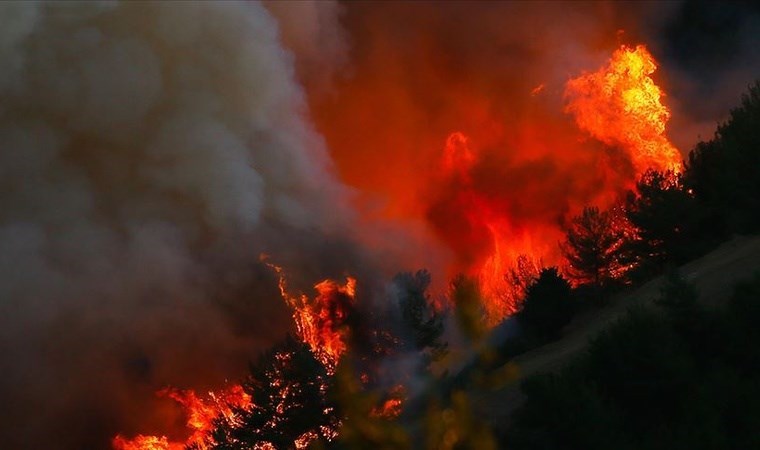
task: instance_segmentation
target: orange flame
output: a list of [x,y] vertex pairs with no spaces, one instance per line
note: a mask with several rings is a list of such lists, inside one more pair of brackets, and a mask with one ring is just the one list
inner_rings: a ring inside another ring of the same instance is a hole
[[680,154],[664,135],[670,112],[661,102],[663,93],[650,76],[657,70],[657,63],[643,44],[633,48],[622,46],[614,52],[607,65],[592,73],[586,73],[577,78],[568,81],[565,94],[569,102],[566,110],[574,114],[579,127],[606,144],[621,147],[629,153],[638,175],[650,168],[679,172],[682,168]]
[[401,414],[403,401],[398,398],[389,398],[379,407],[372,410],[370,414],[374,417],[391,418],[397,417]]
[[404,400],[406,396],[405,388],[401,385],[396,385],[388,393],[388,397],[381,404],[370,411],[370,417],[392,419],[397,417],[401,414]]
[[308,343],[317,356],[329,369],[334,367],[347,348],[345,340],[348,330],[345,325],[348,313],[347,305],[354,302],[356,280],[348,276],[344,285],[331,280],[325,280],[315,285],[318,294],[311,303],[304,295],[300,298],[301,307],[297,309],[295,318],[296,324],[304,341]]
[[[542,197],[530,198],[531,188],[528,184],[520,186],[523,196],[505,196],[492,187],[502,181],[481,178],[492,172],[487,165],[501,160],[490,155],[481,155],[480,149],[474,148],[469,138],[459,131],[448,136],[441,158],[442,185],[450,187],[444,195],[445,205],[437,220],[454,223],[446,226],[444,238],[459,253],[466,272],[477,279],[483,296],[486,322],[492,325],[517,311],[524,296],[526,285],[538,274],[540,261],[552,265],[562,265],[557,243],[563,240],[563,233],[558,224],[545,220],[519,221],[521,202],[528,203],[545,201]],[[614,146],[625,152],[632,169],[624,175],[606,196],[599,192],[597,198],[608,207],[624,188],[633,188],[636,179],[648,169],[680,171],[681,167],[680,154],[664,135],[670,113],[661,101],[663,93],[650,76],[656,69],[656,63],[645,47],[640,45],[634,48],[622,47],[614,52],[608,64],[597,72],[587,73],[568,81],[566,88],[567,110],[573,113],[579,127],[607,145]],[[557,211],[557,215],[578,213],[570,208],[566,211]],[[536,179],[529,182],[539,186],[543,180]],[[544,87],[538,86],[534,93],[540,93]],[[580,203],[571,206],[579,209],[584,205]],[[537,195],[546,195],[538,188]]]
[[139,435],[132,439],[127,439],[120,435],[117,435],[112,442],[112,446],[114,450],[181,450],[184,448],[184,444],[180,443],[170,443],[166,437]]
[[159,396],[171,398],[182,406],[187,417],[186,427],[191,431],[190,435],[183,443],[170,441],[166,436],[139,435],[130,440],[118,434],[112,441],[113,450],[180,450],[190,445],[195,445],[198,449],[204,450],[210,447],[212,440],[210,435],[214,428],[214,422],[222,418],[233,423],[237,419],[234,408],[251,408],[251,398],[240,385],[234,385],[229,388],[217,393],[209,391],[207,399],[201,399],[193,390],[180,390],[173,388],[162,389],[158,392]]
[[285,273],[282,267],[266,261],[266,255],[262,255],[260,259],[277,273],[279,289],[283,299],[294,311],[293,316],[300,339],[309,346],[316,357],[331,372],[347,348],[346,340],[349,331],[346,322],[348,318],[349,310],[355,300],[356,280],[351,277],[346,277],[346,282],[342,285],[335,281],[327,279],[313,285],[318,294],[312,299],[304,294],[292,295],[288,292]]
[[451,205],[464,219],[470,232],[477,234],[475,241],[482,234],[487,235],[489,246],[485,252],[471,264],[470,271],[478,280],[485,302],[486,321],[491,324],[495,324],[518,310],[522,295],[522,287],[509,278],[510,273],[519,271],[518,261],[528,255],[537,261],[553,252],[545,238],[551,234],[542,233],[540,225],[536,224],[533,230],[524,229],[516,225],[505,212],[501,204],[475,186],[471,171],[480,156],[469,144],[469,139],[462,132],[453,132],[447,139],[442,158],[442,170],[445,177],[457,180],[457,192],[453,201],[456,205]]

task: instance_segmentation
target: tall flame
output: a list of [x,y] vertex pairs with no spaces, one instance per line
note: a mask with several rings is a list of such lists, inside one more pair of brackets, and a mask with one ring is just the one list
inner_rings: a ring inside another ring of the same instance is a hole
[[663,93],[650,76],[657,70],[657,63],[644,45],[638,45],[634,48],[622,46],[614,52],[607,65],[592,73],[586,73],[567,82],[565,94],[569,102],[566,110],[573,113],[579,126],[596,138],[608,145],[621,147],[628,152],[638,175],[650,168],[662,171],[671,170],[677,172],[681,170],[681,158],[677,149],[669,142],[664,133],[671,113],[661,102]]
[[294,311],[293,316],[299,338],[308,345],[317,358],[331,372],[347,348],[347,335],[349,331],[347,324],[349,311],[355,300],[356,280],[348,276],[344,284],[327,279],[313,285],[318,294],[311,300],[306,294],[293,295],[288,292],[285,272],[283,268],[267,261],[266,255],[262,255],[261,259],[276,272],[281,296]]
[[[484,299],[486,322],[493,324],[518,311],[528,283],[537,276],[542,263],[563,265],[557,244],[564,238],[558,220],[551,222],[545,220],[517,221],[523,203],[547,201],[539,196],[530,199],[531,187],[519,186],[523,195],[505,196],[498,185],[509,181],[489,179],[494,170],[487,166],[501,160],[483,154],[462,131],[449,134],[440,158],[441,184],[447,187],[442,202],[436,205],[436,219],[445,224],[443,237],[456,251],[464,256],[465,271],[478,280]],[[670,113],[661,100],[664,94],[651,77],[657,67],[655,60],[643,45],[634,48],[622,47],[615,51],[607,64],[596,72],[586,73],[566,83],[567,110],[573,114],[579,127],[600,141],[623,152],[632,170],[608,161],[603,169],[622,173],[618,183],[606,187],[611,192],[598,192],[603,208],[610,207],[625,188],[634,188],[636,179],[648,169],[681,171],[680,153],[667,139],[665,132]],[[568,196],[567,211],[557,211],[557,216],[576,213],[585,203],[571,203],[572,198]],[[527,182],[539,186],[547,181],[536,178]],[[533,95],[542,91],[537,87]]]
[[470,139],[461,132],[453,132],[447,139],[441,162],[443,175],[449,182],[454,179],[457,191],[447,205],[465,220],[468,231],[477,235],[485,234],[489,237],[487,250],[473,261],[470,272],[478,281],[485,299],[484,305],[487,322],[494,324],[517,311],[522,294],[522,286],[511,279],[510,274],[520,272],[518,261],[528,261],[535,255],[542,256],[550,250],[528,230],[523,229],[515,224],[505,212],[502,204],[477,187],[472,171],[481,156],[470,144]]

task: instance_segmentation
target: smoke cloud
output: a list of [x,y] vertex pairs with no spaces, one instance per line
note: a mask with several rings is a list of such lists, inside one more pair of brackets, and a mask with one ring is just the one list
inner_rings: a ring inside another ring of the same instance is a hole
[[[290,313],[279,298],[274,275],[258,261],[263,251],[289,270],[291,284],[303,290],[321,277],[362,270],[362,251],[351,242],[350,191],[336,179],[324,142],[309,121],[305,95],[297,82],[293,56],[282,46],[277,22],[261,4],[236,2],[148,3],[9,3],[0,4],[0,172],[0,347],[0,403],[4,404],[0,440],[5,448],[104,448],[116,430],[131,434],[151,423],[182,425],[173,412],[152,403],[155,389],[169,383],[182,387],[217,386],[242,374],[248,360],[292,328]],[[303,64],[313,73],[319,57],[315,54]],[[313,13],[332,26],[330,11]]]

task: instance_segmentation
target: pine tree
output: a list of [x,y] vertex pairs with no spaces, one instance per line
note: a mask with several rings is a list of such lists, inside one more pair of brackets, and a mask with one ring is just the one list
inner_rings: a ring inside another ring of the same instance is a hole
[[425,270],[421,270],[414,273],[401,273],[395,276],[393,282],[397,292],[402,322],[407,334],[411,336],[406,343],[408,350],[422,351],[429,348],[435,356],[445,352],[447,344],[440,340],[443,333],[443,315],[433,309],[427,290],[431,281],[430,273]]
[[648,276],[660,271],[667,262],[685,262],[695,255],[698,246],[694,245],[695,234],[699,232],[697,224],[699,219],[695,198],[684,188],[681,175],[673,172],[659,172],[649,169],[638,182],[636,192],[629,192],[625,207],[626,217],[636,230],[636,237],[629,247],[637,262],[652,270],[643,270]]
[[295,442],[331,436],[337,428],[339,421],[335,406],[328,396],[331,379],[325,368],[314,356],[308,346],[289,336],[284,342],[261,356],[257,364],[251,368],[251,373],[243,385],[244,390],[251,396],[252,404],[250,408],[236,411],[235,420],[221,420],[212,435],[215,444],[211,448],[219,450],[244,450],[268,444],[279,450],[295,449]]
[[526,297],[521,310],[517,315],[518,322],[533,333],[542,339],[552,339],[558,337],[560,331],[570,320],[574,311],[571,287],[568,281],[563,278],[556,267],[542,269],[537,280],[527,288]]
[[607,211],[602,212],[597,207],[586,207],[580,216],[573,218],[571,225],[566,234],[566,241],[560,246],[569,264],[567,271],[568,275],[580,285],[590,285],[601,288],[607,287],[615,281],[622,279],[629,267],[623,254],[624,246],[628,239],[626,230],[620,223],[620,218]]

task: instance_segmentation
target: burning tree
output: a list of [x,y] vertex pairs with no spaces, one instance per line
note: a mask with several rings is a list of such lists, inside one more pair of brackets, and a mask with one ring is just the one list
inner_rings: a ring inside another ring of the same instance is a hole
[[299,338],[308,345],[319,360],[328,368],[328,372],[332,371],[347,348],[348,335],[351,330],[349,324],[354,308],[354,303],[356,288],[356,279],[347,276],[346,282],[342,285],[334,280],[326,279],[314,285],[317,294],[313,299],[304,294],[294,295],[288,292],[287,282],[284,268],[267,261],[268,256],[262,253],[260,260],[275,271],[278,277],[278,285],[282,298],[293,310],[293,317]]
[[540,259],[536,260],[527,255],[519,255],[514,265],[505,276],[507,280],[513,287],[516,296],[520,303],[523,302],[530,286],[536,282],[542,271],[543,263]]
[[169,440],[168,436],[148,435],[140,435],[130,438],[120,435],[115,436],[112,441],[112,450],[179,450],[186,448],[201,450],[207,450],[212,444],[210,434],[218,421],[232,421],[236,420],[238,412],[251,407],[251,398],[240,385],[233,385],[215,392],[208,392],[206,396],[199,396],[194,390],[182,390],[169,387],[156,392],[159,397],[172,399],[181,406],[187,417],[186,425],[191,434],[182,441]]
[[567,274],[579,285],[589,285],[600,288],[604,288],[621,279],[630,268],[630,264],[623,255],[625,245],[629,238],[629,234],[623,223],[623,218],[616,216],[614,212],[608,211],[601,211],[595,207],[586,207],[580,216],[574,217],[566,235],[566,241],[560,246],[569,264]]
[[218,420],[212,438],[214,443],[210,448],[220,450],[241,450],[255,448],[272,448],[277,449],[304,448],[312,441],[319,438],[332,439],[336,434],[340,422],[335,405],[327,396],[332,379],[325,366],[315,356],[308,346],[289,336],[284,342],[262,355],[257,364],[251,368],[251,373],[242,388],[251,396],[252,406],[248,408],[238,408],[236,417]]
[[649,267],[656,271],[661,269],[668,261],[683,262],[693,255],[694,243],[692,239],[697,214],[695,198],[684,188],[681,174],[672,171],[662,172],[648,170],[638,182],[636,192],[629,192],[625,207],[625,213],[628,220],[636,230],[636,237],[630,244],[630,249],[635,258],[637,265],[642,269]]

